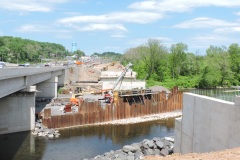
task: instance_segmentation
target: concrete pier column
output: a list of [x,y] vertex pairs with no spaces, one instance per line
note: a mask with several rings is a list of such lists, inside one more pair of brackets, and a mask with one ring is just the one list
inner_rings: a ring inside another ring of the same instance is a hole
[[0,98],[0,134],[12,133],[17,132],[32,130],[34,129],[35,125],[35,92],[17,92],[7,96]]
[[45,81],[38,84],[37,85],[37,90],[40,92],[37,92],[36,97],[47,98],[56,98],[57,96],[57,91],[58,77],[54,77],[50,79]]
[[63,87],[64,86],[65,78],[65,74],[58,76],[58,86]]

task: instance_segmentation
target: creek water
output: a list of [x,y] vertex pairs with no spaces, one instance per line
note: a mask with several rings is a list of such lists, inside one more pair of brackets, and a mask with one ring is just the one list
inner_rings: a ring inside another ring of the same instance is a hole
[[83,127],[71,128],[58,131],[61,134],[59,138],[51,140],[45,137],[35,137],[29,132],[23,132],[1,135],[0,136],[0,159],[5,160],[9,159],[24,160],[32,159],[39,160],[37,159],[50,160],[81,160],[85,158],[93,158],[98,155],[103,154],[112,150],[116,150],[120,149],[125,145],[136,143],[140,142],[145,139],[152,139],[156,137],[174,136],[174,118],[169,118],[171,119],[139,123],[135,124],[115,125],[87,126]]

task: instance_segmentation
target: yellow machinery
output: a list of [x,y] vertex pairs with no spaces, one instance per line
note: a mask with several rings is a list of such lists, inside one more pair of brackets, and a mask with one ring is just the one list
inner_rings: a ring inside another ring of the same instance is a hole
[[83,95],[83,93],[80,93],[76,94],[72,94],[72,97],[70,99],[71,104],[76,105],[78,105],[79,100],[78,97],[82,97]]

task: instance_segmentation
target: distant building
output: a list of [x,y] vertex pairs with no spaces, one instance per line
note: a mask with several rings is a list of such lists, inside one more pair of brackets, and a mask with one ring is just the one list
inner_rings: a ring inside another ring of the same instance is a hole
[[77,43],[76,42],[72,42],[72,48],[71,52],[73,53],[73,52],[77,51]]

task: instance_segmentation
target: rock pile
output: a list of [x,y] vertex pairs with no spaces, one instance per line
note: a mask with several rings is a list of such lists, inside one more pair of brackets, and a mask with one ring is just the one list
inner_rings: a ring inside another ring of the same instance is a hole
[[92,159],[93,160],[137,160],[144,159],[144,156],[153,155],[167,156],[168,155],[173,153],[174,139],[170,137],[160,138],[156,137],[151,140],[148,140],[146,139],[139,143],[135,143],[130,145],[125,145],[122,149],[114,151],[107,152],[102,155],[99,155]]
[[49,139],[58,138],[60,135],[59,131],[54,129],[49,129],[43,126],[42,124],[42,120],[40,119],[36,121],[35,126],[35,130],[31,133],[35,136],[43,137],[47,136]]

